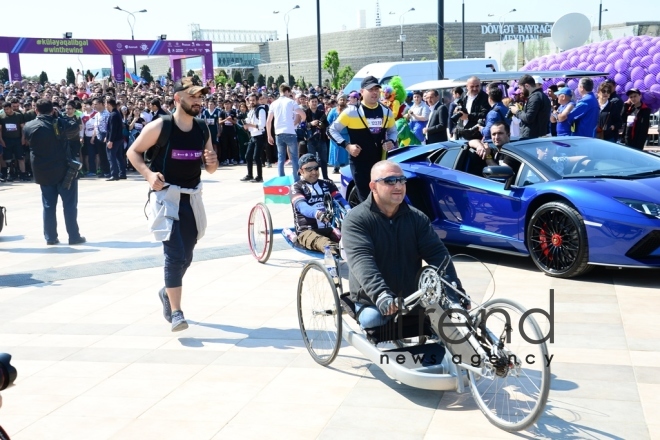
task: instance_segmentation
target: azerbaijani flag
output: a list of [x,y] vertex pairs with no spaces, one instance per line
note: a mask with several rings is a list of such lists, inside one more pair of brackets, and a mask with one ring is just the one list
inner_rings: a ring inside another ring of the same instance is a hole
[[130,73],[125,68],[125,73],[124,77],[125,79],[125,83],[130,86],[134,86],[134,82],[132,78]]
[[293,175],[284,175],[286,176],[276,177],[271,179],[263,183],[264,198],[265,204],[281,204],[283,203],[290,204],[291,185],[293,184]]

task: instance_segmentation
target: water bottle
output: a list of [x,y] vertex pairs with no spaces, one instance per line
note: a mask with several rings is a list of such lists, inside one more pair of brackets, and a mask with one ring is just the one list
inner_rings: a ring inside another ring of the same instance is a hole
[[287,228],[284,228],[283,231],[284,234],[288,240],[295,244],[297,240],[297,235],[291,230]]
[[324,265],[334,283],[338,285],[339,281],[334,258],[332,254],[328,245],[324,246]]

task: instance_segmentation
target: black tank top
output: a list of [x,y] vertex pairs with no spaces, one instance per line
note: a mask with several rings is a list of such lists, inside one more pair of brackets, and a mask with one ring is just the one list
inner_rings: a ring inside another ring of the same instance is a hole
[[204,134],[198,124],[193,120],[191,131],[184,132],[177,126],[174,118],[172,118],[172,129],[167,147],[159,151],[159,156],[154,160],[155,170],[163,174],[167,183],[176,185],[185,188],[194,188],[199,184],[201,175],[201,165],[205,141]]

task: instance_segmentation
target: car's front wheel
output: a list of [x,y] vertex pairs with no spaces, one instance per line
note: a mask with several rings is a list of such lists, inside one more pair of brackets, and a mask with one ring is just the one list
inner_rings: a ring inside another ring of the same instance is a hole
[[528,224],[526,241],[529,252],[534,262],[539,269],[549,276],[565,278],[576,277],[586,272],[591,268],[588,264],[588,245],[585,225],[581,214],[571,206],[564,202],[555,201],[544,204],[535,211]]

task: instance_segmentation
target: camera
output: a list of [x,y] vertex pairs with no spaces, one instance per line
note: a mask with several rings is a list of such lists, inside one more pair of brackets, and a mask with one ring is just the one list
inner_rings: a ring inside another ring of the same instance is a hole
[[6,353],[0,353],[0,391],[4,390],[13,384],[17,376],[17,371],[11,364],[11,355]]
[[452,122],[456,124],[461,118],[465,112],[465,110],[462,104],[458,104],[455,109],[456,109],[454,114],[452,114],[450,118]]
[[69,190],[73,181],[78,175],[79,171],[82,167],[82,163],[72,159],[67,161],[67,170],[64,178],[62,182],[62,187]]

